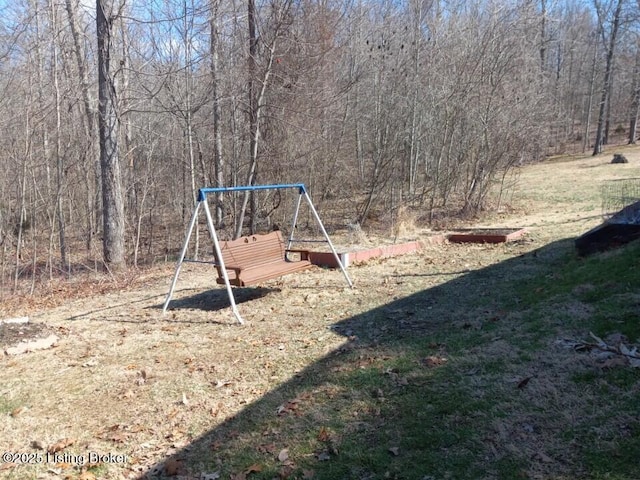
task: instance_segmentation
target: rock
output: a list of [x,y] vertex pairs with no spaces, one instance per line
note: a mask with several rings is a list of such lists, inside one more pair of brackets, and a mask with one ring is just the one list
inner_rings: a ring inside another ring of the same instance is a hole
[[29,321],[29,317],[17,317],[15,318],[10,318],[2,320],[0,320],[0,325],[4,323],[7,324],[21,324],[28,323]]
[[620,154],[614,154],[613,158],[611,162],[613,164],[618,164],[629,163],[627,158],[624,155]]
[[49,337],[26,342],[22,342],[15,346],[7,348],[4,352],[8,355],[17,355],[29,352],[51,348],[57,345],[58,339],[57,335],[50,335]]

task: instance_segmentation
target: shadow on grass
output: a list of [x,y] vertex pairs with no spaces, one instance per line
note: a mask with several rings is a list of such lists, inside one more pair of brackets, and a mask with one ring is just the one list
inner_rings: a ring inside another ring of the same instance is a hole
[[[206,311],[217,311],[229,308],[229,298],[226,289],[220,287],[219,289],[209,290],[190,296],[171,300],[168,311],[186,309],[196,309]],[[257,287],[255,288],[234,288],[233,292],[236,303],[240,304],[265,297],[271,293],[280,291],[280,289],[274,288],[269,288]],[[152,308],[162,308],[162,303]]]
[[[532,459],[510,450],[497,450],[491,438],[496,435],[493,419],[507,414],[499,408],[505,388],[477,379],[478,369],[500,369],[505,359],[497,357],[481,365],[474,363],[475,353],[498,342],[509,342],[503,338],[505,331],[519,336],[518,316],[510,316],[510,309],[518,309],[514,285],[526,290],[528,282],[550,272],[574,253],[572,242],[565,240],[465,275],[339,322],[331,328],[345,337],[345,345],[327,355],[221,424],[165,459],[138,478],[227,479],[384,479],[442,479],[526,478]],[[580,474],[582,466],[560,467],[554,460],[543,457],[537,461],[547,469],[562,468],[561,474]],[[181,305],[199,305],[210,301],[208,293]],[[520,392],[512,385],[507,387],[510,396]]]

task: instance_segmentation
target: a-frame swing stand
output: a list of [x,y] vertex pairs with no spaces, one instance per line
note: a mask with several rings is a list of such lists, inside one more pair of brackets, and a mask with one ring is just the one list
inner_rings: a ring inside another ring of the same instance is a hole
[[[163,314],[167,310],[176,286],[181,267],[184,262],[210,263],[218,267],[223,277],[233,314],[240,324],[244,323],[237,307],[222,253],[218,237],[207,201],[207,195],[224,192],[289,189],[297,189],[299,193],[293,216],[290,233],[285,250],[290,250],[292,245],[295,241],[302,242],[309,242],[309,240],[296,240],[294,236],[299,212],[303,196],[306,201],[314,217],[324,236],[325,241],[329,246],[333,255],[349,286],[353,288],[353,284],[338,254],[335,249],[318,214],[307,192],[304,184],[287,184],[285,185],[267,185],[213,188],[200,188],[198,195],[198,200],[193,212],[180,256],[178,260],[172,282],[163,307]],[[185,258],[191,236],[201,207],[204,209],[209,232],[214,245],[215,262],[204,262]]]

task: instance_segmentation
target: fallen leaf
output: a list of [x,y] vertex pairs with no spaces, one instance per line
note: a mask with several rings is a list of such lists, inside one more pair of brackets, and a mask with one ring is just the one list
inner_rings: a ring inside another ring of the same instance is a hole
[[625,345],[626,344],[620,343],[619,349],[622,354],[628,356],[636,356],[637,354],[637,347],[632,347],[634,348],[630,349]]
[[399,447],[392,447],[388,449],[389,452],[395,456],[398,456],[399,454]]
[[541,451],[535,454],[534,457],[540,460],[544,463],[552,463],[553,461],[553,459],[543,452]]
[[289,458],[289,454],[288,449],[282,449],[279,453],[277,458],[280,462],[284,462],[288,460]]
[[108,440],[109,440],[115,443],[123,443],[125,442],[127,438],[127,434],[124,432],[116,432],[111,435],[108,436]]
[[529,382],[533,377],[529,376],[530,377],[526,377],[520,381],[517,385],[518,390],[519,389],[523,389]]
[[322,426],[318,434],[317,439],[321,442],[326,442],[330,440],[331,436],[327,428]]
[[11,417],[15,417],[19,415],[26,410],[26,407],[22,406],[21,407],[15,408],[10,414]]
[[615,356],[615,357],[607,359],[608,360],[603,361],[601,366],[599,366],[603,369],[610,369],[618,367],[623,367],[627,366],[628,362],[626,358],[619,356]]
[[35,440],[31,442],[31,447],[38,450],[45,450],[46,447],[45,446],[43,442],[36,440]]
[[128,390],[122,394],[121,398],[127,399],[132,398],[136,395],[135,394],[133,391],[133,390],[130,389]]
[[165,474],[168,476],[177,476],[182,468],[182,461],[178,459],[170,458],[165,462],[164,466]]
[[314,478],[315,476],[315,472],[316,471],[304,469],[306,470],[303,470],[303,478],[304,480],[308,480]]
[[269,443],[271,444],[267,444],[259,445],[257,449],[261,453],[268,453],[274,455],[275,455],[278,450],[276,445],[273,443]]
[[621,353],[627,357],[630,366],[634,368],[640,368],[640,358],[638,354],[637,346],[630,349],[625,345],[621,343],[619,348],[620,348]]
[[433,356],[428,356],[422,360],[422,363],[427,367],[431,368],[443,365],[447,362],[447,359],[443,357]]
[[75,442],[75,440],[70,438],[65,438],[61,440],[50,446],[49,445],[48,452],[51,453],[55,453],[59,452],[63,450],[67,447],[73,445]]
[[292,476],[294,472],[294,468],[290,465],[284,465],[278,472],[278,474],[279,478],[284,480],[288,479]]
[[202,473],[199,480],[217,480],[221,478],[221,476],[220,472],[215,472],[211,473]]
[[247,475],[251,474],[252,473],[258,473],[262,471],[263,469],[264,468],[260,465],[256,463],[247,468],[244,473]]
[[168,420],[169,419],[172,419],[177,415],[179,411],[177,408],[173,408],[167,415]]
[[179,427],[175,426],[165,437],[166,439],[171,440],[175,440],[183,438],[185,435],[185,431]]

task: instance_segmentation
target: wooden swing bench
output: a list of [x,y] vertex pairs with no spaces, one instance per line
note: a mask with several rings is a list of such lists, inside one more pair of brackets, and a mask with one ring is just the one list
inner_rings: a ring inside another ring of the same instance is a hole
[[[280,230],[263,235],[253,235],[234,240],[223,242],[219,241],[207,200],[207,195],[215,193],[267,190],[296,189],[299,193],[291,224],[293,233],[295,231],[301,200],[306,200],[309,209],[321,230],[328,245],[349,286],[353,285],[323,225],[304,184],[280,184],[278,185],[259,185],[228,187],[200,188],[197,203],[193,211],[185,239],[168,293],[162,308],[163,313],[167,312],[183,262],[196,260],[185,259],[192,233],[198,219],[198,212],[203,209],[206,216],[208,229],[214,244],[215,261],[213,262],[218,274],[217,283],[225,285],[233,314],[240,324],[244,323],[236,304],[231,286],[251,286],[273,278],[303,270],[311,266],[311,252],[287,249]],[[293,241],[293,234],[287,245]],[[294,255],[300,260],[293,260]],[[208,261],[199,263],[213,263]]]
[[[298,250],[292,251],[286,250],[281,231],[275,231],[267,234],[257,234],[239,238],[235,240],[220,242],[220,250],[230,284],[241,287],[255,285],[274,278],[306,269],[313,266],[308,257],[308,252]],[[218,275],[217,284],[225,284],[221,265],[216,261],[216,267]],[[287,255],[293,252],[299,254],[301,260],[288,260]]]

